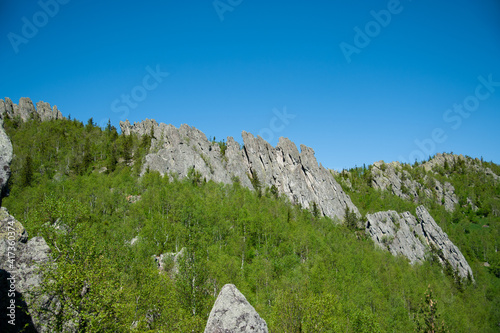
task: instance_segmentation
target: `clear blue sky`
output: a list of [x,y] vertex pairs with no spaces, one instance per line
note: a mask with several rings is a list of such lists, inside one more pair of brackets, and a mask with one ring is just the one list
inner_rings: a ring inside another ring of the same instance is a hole
[[[110,118],[113,125],[126,118],[133,122],[148,118],[178,126],[183,123],[199,128],[208,136],[220,139],[231,136],[241,143],[241,130],[264,136],[275,146],[279,136],[286,136],[296,143],[313,147],[319,162],[329,168],[340,169],[377,161],[409,160],[443,151],[458,153],[500,162],[500,4],[499,0],[467,1],[394,0],[388,1],[261,1],[257,0],[183,1],[109,1],[45,0],[40,1],[4,0],[0,4],[0,97],[8,96],[17,103],[20,97],[29,97],[35,102],[42,100],[56,105],[65,114],[86,122],[91,116],[98,124]],[[464,104],[472,111],[453,109],[453,104]],[[147,72],[162,71],[157,81]],[[122,94],[131,96],[129,101],[122,100]]]

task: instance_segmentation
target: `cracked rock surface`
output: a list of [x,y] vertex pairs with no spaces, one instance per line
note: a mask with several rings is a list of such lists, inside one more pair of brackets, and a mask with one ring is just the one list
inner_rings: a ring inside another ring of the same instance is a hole
[[412,264],[418,263],[424,261],[434,246],[438,259],[442,264],[449,263],[453,269],[462,278],[467,278],[469,274],[473,278],[472,270],[467,261],[461,252],[449,239],[447,235],[437,224],[423,205],[416,208],[416,217],[409,212],[405,212],[400,214],[394,211],[379,212],[372,214],[367,214],[366,232],[379,247],[389,250],[394,256],[401,255],[407,257]]

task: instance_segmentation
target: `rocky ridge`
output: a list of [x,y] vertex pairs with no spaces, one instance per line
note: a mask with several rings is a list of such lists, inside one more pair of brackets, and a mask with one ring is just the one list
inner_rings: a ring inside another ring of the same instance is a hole
[[18,117],[23,121],[26,121],[30,119],[35,117],[39,117],[43,121],[58,119],[64,119],[62,114],[55,105],[51,108],[50,104],[42,101],[36,102],[36,108],[30,98],[21,97],[18,104],[14,104],[10,98],[6,97],[5,100],[0,99],[0,114],[1,118],[8,117],[11,119]]
[[268,328],[266,322],[259,315],[241,292],[232,284],[226,284],[221,290],[210,313],[204,333],[246,332],[247,333],[253,332],[258,333],[268,333]]
[[484,166],[481,160],[477,158],[474,159],[470,157],[466,156],[453,154],[443,153],[437,153],[433,158],[428,161],[421,164],[420,167],[429,172],[437,173],[441,170],[447,171],[459,168],[466,168],[475,172],[481,172],[491,177],[494,181],[498,181],[500,177],[493,172],[490,168]]
[[388,190],[400,198],[416,202],[420,202],[425,198],[435,198],[436,202],[444,206],[446,210],[451,212],[455,210],[455,206],[459,201],[455,193],[455,188],[448,182],[442,183],[433,177],[423,174],[419,183],[406,168],[414,168],[410,166],[403,167],[399,162],[384,163],[382,160],[374,163],[371,168],[372,180],[371,184],[373,188],[381,190]]
[[[413,201],[417,203],[422,202],[426,199],[431,199],[444,206],[447,211],[453,212],[459,201],[454,188],[450,182],[441,182],[432,175],[442,174],[447,178],[452,171],[483,173],[494,181],[498,181],[500,177],[493,172],[490,168],[484,166],[481,160],[454,154],[438,153],[431,159],[417,166],[403,165],[398,162],[384,163],[384,161],[375,162],[370,168],[371,176],[371,186],[376,189],[389,191],[400,198]],[[472,209],[476,209],[474,203],[467,197],[467,202]]]
[[429,253],[434,252],[439,260],[444,266],[447,262],[461,278],[473,277],[472,270],[467,261],[461,252],[449,239],[447,235],[437,224],[423,205],[416,208],[416,217],[409,212],[405,212],[400,214],[394,211],[379,212],[372,214],[367,214],[366,232],[378,246],[388,250],[395,256],[400,255],[407,257],[412,264],[419,263],[425,260]]
[[281,137],[275,148],[259,136],[255,138],[251,133],[243,132],[243,147],[229,136],[223,146],[208,140],[206,136],[196,128],[183,124],[179,128],[147,119],[139,123],[119,122],[123,134],[152,135],[152,144],[143,166],[143,173],[146,169],[159,171],[162,175],[166,174],[181,178],[185,178],[193,167],[204,179],[228,184],[238,181],[244,186],[252,189],[265,188],[275,188],[278,193],[286,195],[291,202],[310,209],[314,206],[324,215],[342,220],[347,206],[359,216],[359,211],[328,170],[318,163],[311,148],[301,145],[299,150],[289,139]]

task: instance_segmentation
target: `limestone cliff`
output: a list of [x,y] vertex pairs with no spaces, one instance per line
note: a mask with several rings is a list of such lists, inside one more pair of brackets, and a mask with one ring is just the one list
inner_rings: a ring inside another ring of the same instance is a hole
[[151,120],[147,120],[132,125],[127,121],[119,123],[123,134],[136,133],[141,136],[153,134],[151,149],[145,160],[143,172],[147,169],[158,171],[162,174],[172,174],[180,178],[186,177],[192,167],[206,179],[228,184],[238,180],[244,187],[255,188],[259,182],[262,188],[273,187],[277,189],[278,193],[286,195],[292,203],[299,204],[305,208],[312,208],[315,204],[321,214],[342,220],[347,206],[359,216],[359,211],[328,170],[318,163],[311,148],[301,145],[301,151],[287,138],[280,138],[276,147],[272,147],[268,142],[247,132],[242,132],[243,144],[242,148],[232,137],[228,137],[225,149],[221,150],[219,144],[209,141],[203,133],[194,127],[183,125],[178,128]]

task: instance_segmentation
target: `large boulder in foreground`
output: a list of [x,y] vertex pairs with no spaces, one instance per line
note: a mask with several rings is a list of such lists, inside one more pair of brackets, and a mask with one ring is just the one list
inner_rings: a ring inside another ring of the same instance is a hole
[[49,297],[33,292],[43,282],[37,267],[50,260],[50,248],[42,237],[34,237],[28,240],[26,231],[20,222],[10,215],[3,206],[0,210],[0,305],[3,313],[7,312],[8,317],[4,317],[0,322],[0,332],[51,332],[45,327],[51,314],[38,309],[51,302]]
[[204,333],[221,333],[244,332],[257,332],[268,333],[268,328],[266,322],[262,319],[250,303],[246,299],[244,295],[232,284],[226,284],[221,290],[215,303],[212,309]]

